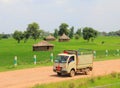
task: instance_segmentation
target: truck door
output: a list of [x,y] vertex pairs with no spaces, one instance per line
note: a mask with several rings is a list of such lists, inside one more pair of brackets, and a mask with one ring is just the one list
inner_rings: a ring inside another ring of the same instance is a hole
[[68,71],[70,72],[73,67],[75,69],[76,68],[75,57],[73,56],[71,56],[68,61]]

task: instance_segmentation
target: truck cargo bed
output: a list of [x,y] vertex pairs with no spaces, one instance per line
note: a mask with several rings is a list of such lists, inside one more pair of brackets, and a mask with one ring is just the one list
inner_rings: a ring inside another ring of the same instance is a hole
[[93,63],[93,54],[88,54],[90,55],[80,55],[78,56],[77,65],[76,63],[77,67],[76,65],[77,69],[89,67],[92,67]]

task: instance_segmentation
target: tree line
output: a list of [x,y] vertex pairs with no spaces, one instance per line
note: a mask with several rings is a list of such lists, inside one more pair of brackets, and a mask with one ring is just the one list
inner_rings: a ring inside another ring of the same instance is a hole
[[90,27],[86,27],[82,29],[81,28],[77,29],[77,30],[74,34],[74,27],[73,26],[69,28],[69,25],[65,23],[62,23],[59,27],[59,28],[54,30],[54,35],[57,39],[58,36],[60,36],[65,33],[65,34],[71,38],[71,40],[74,36],[76,40],[77,39],[80,39],[78,38],[83,37],[84,40],[91,41],[89,40],[93,41],[95,37],[96,39],[98,32],[94,29]]
[[116,31],[112,31],[107,33],[108,32],[99,32],[99,35],[106,36],[120,36],[120,30]]
[[[87,27],[83,28],[83,31],[80,27],[74,34],[74,29],[73,25],[72,27],[69,27],[69,25],[65,23],[61,23],[61,24],[58,29],[55,29],[53,34],[52,32],[52,34],[55,38],[59,38],[58,37],[63,35],[64,34],[65,34],[71,38],[71,40],[74,36],[76,40],[77,39],[80,39],[78,38],[83,37],[83,39],[87,40],[87,41],[91,40],[93,41],[95,37],[96,39],[97,33],[97,31],[90,27]],[[28,39],[31,38],[35,40],[35,41],[41,37],[42,38],[46,37],[45,36],[45,32],[42,30],[40,28],[38,24],[39,23],[32,22],[34,23],[28,24],[28,26],[24,32],[16,30],[13,34],[13,39],[14,37],[15,41],[16,39],[19,44],[21,40],[24,40],[24,42],[27,42]],[[49,36],[49,33],[48,34]]]
[[6,34],[2,33],[1,35],[0,33],[0,39],[7,39],[12,36],[10,35],[12,34]]
[[[76,32],[75,33],[74,26],[70,27],[69,26],[67,23],[61,23],[59,27],[54,30],[54,33],[50,33],[45,31],[41,29],[40,28],[39,24],[35,22],[34,22],[30,24],[29,23],[25,31],[23,32],[18,30],[14,31],[14,34],[13,32],[12,37],[16,40],[18,41],[16,42],[20,43],[21,40],[24,40],[24,43],[27,42],[28,39],[31,38],[35,40],[35,41],[40,38],[43,39],[47,36],[51,34],[52,35],[56,38],[57,38],[62,35],[65,34],[71,38],[72,40],[72,38],[79,39],[81,36],[85,41],[86,39],[89,43],[89,41],[93,41],[98,35],[109,36],[113,36],[117,35],[115,36],[120,36],[120,29],[119,31],[106,33],[107,32],[99,32],[96,30],[90,27],[78,28]],[[11,35],[5,35],[5,33],[3,37],[3,34],[0,34],[0,39],[4,37],[4,38],[8,37],[7,38]]]
[[24,43],[26,43],[28,39],[32,38],[33,39],[36,41],[36,40],[40,38],[43,39],[44,37],[49,35],[49,32],[47,32],[41,29],[40,28],[38,24],[39,23],[34,22],[30,24],[28,24],[28,26],[24,32],[18,30],[14,31],[14,33],[12,35],[15,40],[17,40],[17,41],[19,44],[21,40],[24,40]]

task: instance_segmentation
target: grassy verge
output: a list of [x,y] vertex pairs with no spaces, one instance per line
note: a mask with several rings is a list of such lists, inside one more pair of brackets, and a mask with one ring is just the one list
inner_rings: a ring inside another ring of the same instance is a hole
[[[26,42],[28,43],[24,43],[22,40],[20,44],[19,44],[13,39],[4,39],[0,40],[0,71],[4,71],[11,70],[27,68],[42,66],[49,66],[53,64],[50,61],[50,54],[53,53],[55,58],[57,54],[66,49],[77,50],[80,48],[91,49],[96,51],[97,58],[93,59],[96,61],[107,60],[115,59],[119,59],[120,57],[116,55],[116,50],[119,49],[120,49],[120,45],[119,40],[120,42],[120,37],[98,37],[98,38],[93,41],[95,42],[88,42],[84,40],[81,38],[78,40],[73,39],[68,42],[58,42],[57,40],[49,43],[55,44],[54,45],[54,50],[52,51],[45,51],[33,52],[32,49],[33,44],[35,44],[41,41],[42,40],[39,40],[35,41],[31,39]],[[14,57],[17,56],[18,58],[18,66],[16,68],[12,65],[14,65]],[[34,65],[33,62],[34,61],[33,58],[34,55],[37,55],[37,65]],[[109,54],[106,58],[105,53],[106,48],[109,52]],[[101,44],[102,41],[106,42],[103,44]],[[48,61],[50,62],[45,62]]]
[[32,68],[39,67],[48,66],[52,66],[54,64],[52,63],[49,61],[50,62],[46,61],[42,61],[38,62],[36,64],[32,63],[28,64],[19,64],[19,62],[17,66],[11,65],[4,66],[0,67],[0,72],[7,71],[17,70],[22,69]]
[[87,78],[83,78],[79,79],[75,80],[77,79],[73,80],[69,80],[55,83],[46,84],[38,85],[38,84],[33,87],[34,88],[120,88],[120,73],[113,73],[115,72],[111,73],[112,74],[106,76],[102,76]]
[[[38,67],[49,66],[53,66],[53,64],[54,63],[50,62],[50,60],[46,61],[41,61],[36,63],[36,66],[34,63],[26,64],[21,64],[17,63],[19,64],[15,67],[14,65],[9,65],[0,67],[0,72],[9,71],[22,69],[33,68]],[[103,58],[98,58],[94,59],[94,63],[96,61],[101,61],[110,60],[114,60],[112,59],[116,60],[114,59],[120,59],[120,57],[105,57]]]

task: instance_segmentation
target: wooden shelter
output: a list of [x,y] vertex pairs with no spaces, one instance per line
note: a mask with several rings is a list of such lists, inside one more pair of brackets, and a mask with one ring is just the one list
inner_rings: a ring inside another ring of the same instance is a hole
[[65,42],[70,40],[70,38],[64,34],[59,38],[59,42]]
[[55,37],[51,35],[48,36],[44,39],[47,41],[54,41],[55,39]]
[[49,51],[53,50],[54,46],[54,45],[49,43],[46,41],[42,41],[38,43],[33,45],[33,51]]

